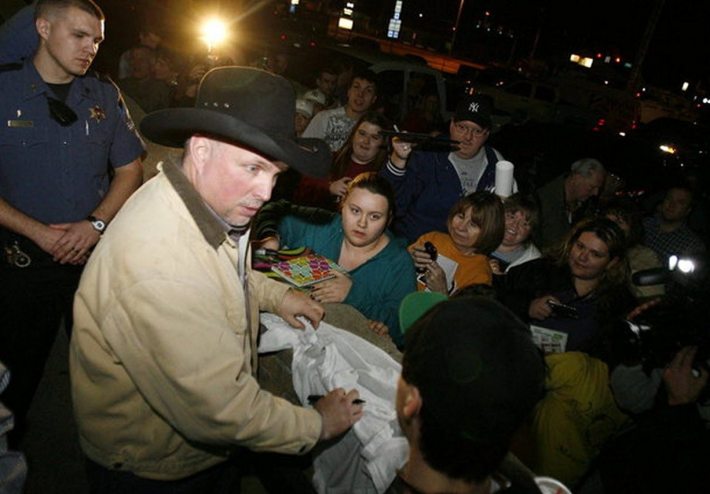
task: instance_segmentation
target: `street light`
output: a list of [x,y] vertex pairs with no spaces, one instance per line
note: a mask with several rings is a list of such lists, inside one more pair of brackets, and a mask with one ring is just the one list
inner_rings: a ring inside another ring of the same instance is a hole
[[224,42],[228,36],[228,31],[225,22],[217,18],[211,18],[204,21],[200,30],[202,35],[201,38],[207,45],[208,52],[211,56],[214,47]]

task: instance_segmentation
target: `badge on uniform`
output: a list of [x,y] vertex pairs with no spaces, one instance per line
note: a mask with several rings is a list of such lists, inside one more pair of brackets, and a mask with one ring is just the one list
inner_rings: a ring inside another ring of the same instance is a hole
[[29,120],[8,120],[7,122],[7,126],[11,128],[22,128],[33,127],[33,121]]
[[90,116],[90,118],[94,119],[98,122],[106,118],[106,113],[100,106],[96,105],[93,107],[89,108]]

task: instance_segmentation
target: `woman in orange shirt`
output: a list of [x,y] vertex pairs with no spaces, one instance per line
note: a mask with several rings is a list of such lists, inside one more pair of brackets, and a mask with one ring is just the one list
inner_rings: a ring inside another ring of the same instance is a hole
[[[480,191],[471,194],[458,201],[450,211],[447,221],[448,233],[433,231],[423,235],[414,243],[408,249],[420,274],[418,278],[418,289],[438,292],[451,295],[468,286],[476,284],[492,285],[492,273],[487,256],[501,243],[504,233],[504,208],[501,200],[491,192]],[[433,255],[432,246],[437,250]]]

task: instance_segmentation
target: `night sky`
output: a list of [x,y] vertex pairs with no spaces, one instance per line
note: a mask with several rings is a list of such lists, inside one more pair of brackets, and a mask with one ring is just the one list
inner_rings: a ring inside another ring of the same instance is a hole
[[[536,32],[540,27],[540,38],[537,53],[540,57],[550,57],[576,50],[586,49],[593,53],[600,52],[620,55],[624,59],[633,62],[656,0],[579,0],[564,2],[545,0],[464,0],[464,9],[460,26],[460,34],[488,11],[490,23],[512,29],[518,37],[516,55],[523,56],[529,54]],[[710,66],[710,1],[666,0],[664,5],[643,65],[643,74],[648,82],[678,89],[683,80],[697,81],[704,78],[707,85]],[[435,2],[427,0],[405,0],[405,7],[415,23],[420,11],[426,19],[442,22],[453,19],[459,4],[458,0]]]
[[[619,55],[626,61],[633,62],[653,7],[656,0],[578,0],[563,2],[548,0],[464,0],[464,8],[456,45],[464,46],[477,40],[475,25],[489,11],[488,22],[493,26],[502,26],[516,37],[514,47],[510,39],[499,41],[492,37],[486,43],[486,50],[498,51],[498,59],[527,57],[530,53],[536,33],[540,33],[536,56],[548,60],[564,60],[572,50]],[[699,0],[666,0],[643,65],[643,75],[648,83],[677,90],[685,79],[693,85],[702,80],[704,89],[710,89],[710,2]],[[135,38],[137,27],[136,12],[153,3],[162,7],[168,16],[179,16],[184,9],[174,7],[197,4],[201,7],[213,2],[223,6],[255,3],[262,0],[160,0],[149,1],[124,0],[98,0],[108,15],[107,29],[106,56],[126,48]],[[420,22],[443,33],[451,29],[460,0],[404,0],[403,23],[415,29]],[[394,0],[356,0],[356,7],[385,20],[390,16]],[[329,0],[332,7],[342,4],[345,0]]]

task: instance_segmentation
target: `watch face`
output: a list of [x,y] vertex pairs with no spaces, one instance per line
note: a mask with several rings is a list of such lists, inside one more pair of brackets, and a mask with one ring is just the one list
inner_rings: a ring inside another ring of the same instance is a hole
[[98,220],[94,220],[91,222],[93,226],[97,231],[102,232],[104,231],[106,227],[106,223],[104,221],[100,220],[96,219]]

